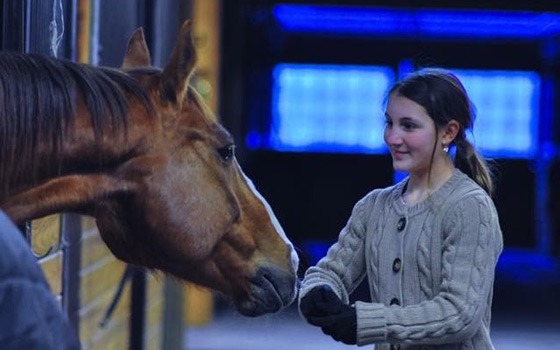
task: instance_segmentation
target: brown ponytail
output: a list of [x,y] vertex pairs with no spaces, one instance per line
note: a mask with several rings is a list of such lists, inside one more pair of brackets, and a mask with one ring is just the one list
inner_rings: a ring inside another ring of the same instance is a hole
[[472,179],[490,195],[492,195],[493,187],[491,171],[486,162],[478,153],[469,141],[462,135],[458,135],[455,141],[456,148],[455,161],[455,166]]

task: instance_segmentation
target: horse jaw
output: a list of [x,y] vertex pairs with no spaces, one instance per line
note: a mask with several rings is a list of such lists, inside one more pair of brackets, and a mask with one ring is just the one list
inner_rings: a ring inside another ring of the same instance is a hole
[[[241,207],[245,207],[246,213],[234,226],[215,247],[211,260],[225,279],[229,279],[234,289],[231,293],[235,306],[241,314],[252,317],[279,311],[293,302],[297,293],[297,270],[299,259],[292,244],[288,239],[267,201],[258,192],[250,179],[244,174],[235,160],[239,183],[244,184],[240,187],[241,191],[236,194]],[[253,208],[247,212],[248,207]]]

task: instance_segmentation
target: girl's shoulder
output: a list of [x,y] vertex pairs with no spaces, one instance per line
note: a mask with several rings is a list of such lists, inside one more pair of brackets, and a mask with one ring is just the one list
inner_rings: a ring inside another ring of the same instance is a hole
[[377,188],[372,190],[363,197],[362,197],[358,203],[371,210],[377,205],[387,205],[391,201],[395,199],[400,191],[402,191],[403,183],[397,183],[397,184],[390,186],[382,188]]
[[455,189],[450,193],[441,207],[441,213],[443,213],[444,221],[453,221],[458,217],[462,217],[466,220],[476,220],[477,213],[483,213],[491,218],[491,221],[498,222],[498,214],[494,203],[490,195],[473,180],[463,174],[464,177],[457,185]]
[[443,195],[446,197],[447,206],[456,206],[456,204],[463,202],[467,200],[475,198],[483,202],[487,203],[492,204],[492,200],[488,193],[473,180],[465,174],[457,170],[458,175],[453,188],[450,188],[448,192]]

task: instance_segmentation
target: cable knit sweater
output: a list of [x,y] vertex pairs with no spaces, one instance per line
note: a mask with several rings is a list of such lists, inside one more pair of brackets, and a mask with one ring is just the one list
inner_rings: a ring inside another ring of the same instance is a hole
[[347,224],[340,234],[338,241],[329,250],[326,256],[307,271],[300,292],[300,299],[315,286],[328,284],[344,302],[348,303],[348,296],[367,275],[372,303],[356,301],[358,346],[375,343],[377,350],[399,349],[418,350],[437,349],[472,350],[493,349],[489,334],[495,265],[504,245],[496,211],[491,199],[477,184],[456,168],[453,176],[427,199],[413,206],[407,206],[402,196],[408,179],[392,187],[372,191],[357,203]]

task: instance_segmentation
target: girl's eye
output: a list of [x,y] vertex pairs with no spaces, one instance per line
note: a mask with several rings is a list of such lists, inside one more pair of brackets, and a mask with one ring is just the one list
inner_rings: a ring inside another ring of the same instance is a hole
[[393,124],[391,120],[386,119],[385,121],[385,125],[388,126],[392,126]]
[[405,130],[410,131],[415,129],[416,127],[416,125],[412,123],[408,122],[406,122],[402,124],[402,126]]
[[236,145],[230,144],[217,150],[221,158],[225,161],[229,161],[233,158],[235,154],[234,150]]

